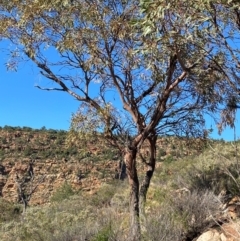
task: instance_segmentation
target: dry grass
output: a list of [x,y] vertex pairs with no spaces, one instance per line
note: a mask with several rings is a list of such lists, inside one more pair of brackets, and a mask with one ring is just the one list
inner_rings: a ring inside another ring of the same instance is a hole
[[[148,195],[146,210],[147,215],[146,230],[143,234],[145,241],[161,241],[184,240],[195,237],[212,223],[219,210],[220,200],[218,195],[223,189],[230,195],[239,194],[239,176],[238,161],[239,157],[235,146],[230,143],[217,143],[213,143],[200,155],[179,160],[168,160],[161,162],[156,170]],[[27,211],[24,216],[11,216],[11,211],[5,215],[9,217],[1,220],[0,240],[5,241],[84,241],[88,240],[95,241],[127,241],[129,224],[128,221],[128,186],[127,182],[117,181],[111,184],[105,184],[94,195],[90,196],[85,193],[72,193],[69,197],[67,191],[61,189],[60,196],[55,202],[41,207],[30,207]],[[13,205],[8,210],[14,210]]]

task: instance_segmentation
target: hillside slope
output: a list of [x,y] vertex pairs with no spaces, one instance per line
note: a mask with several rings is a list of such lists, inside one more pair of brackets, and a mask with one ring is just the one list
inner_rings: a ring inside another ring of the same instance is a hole
[[[0,240],[7,241],[43,241],[83,241],[87,240],[96,241],[114,240],[121,241],[127,241],[129,226],[128,201],[129,190],[127,180],[116,180],[119,164],[119,157],[116,152],[109,147],[103,148],[90,144],[87,151],[83,152],[81,147],[67,147],[65,142],[67,133],[62,131],[48,130],[34,130],[27,128],[17,128],[7,127],[0,130],[0,188],[2,197],[0,199],[0,221],[1,225]],[[187,241],[191,240],[204,241],[210,240],[227,241],[240,241],[240,213],[239,209],[240,197],[240,157],[239,152],[240,142],[232,143],[210,140],[203,143],[198,140],[179,139],[171,137],[158,139],[157,158],[157,166],[147,195],[145,228],[143,234],[144,240],[159,241]],[[24,213],[24,203],[19,195],[19,184],[25,196],[30,195],[29,204]],[[209,239],[203,239],[208,235]],[[141,171],[139,177],[141,182]],[[143,154],[146,154],[143,147]],[[138,165],[142,165],[139,160]]]
[[[44,128],[38,130],[27,127],[22,128],[6,126],[0,129],[0,194],[4,199],[14,202],[19,202],[19,185],[21,185],[22,191],[25,195],[31,195],[28,205],[37,205],[49,202],[52,193],[66,182],[70,184],[74,190],[84,190],[91,193],[98,189],[102,182],[110,182],[118,176],[120,158],[115,150],[107,146],[103,148],[92,144],[89,145],[87,150],[83,150],[75,146],[66,146],[67,131],[47,130]],[[158,140],[158,160],[170,161],[180,159],[186,156],[194,155],[200,151],[202,147],[200,142],[195,143],[184,140],[180,141],[173,138],[163,138]]]
[[21,184],[23,192],[27,195],[31,195],[29,205],[43,204],[49,201],[52,194],[57,188],[62,186],[66,182],[70,184],[74,190],[84,190],[91,192],[98,188],[101,182],[107,182],[114,179],[118,165],[118,158],[112,150],[100,150],[96,156],[94,153],[96,147],[92,146],[87,153],[79,152],[76,147],[67,147],[65,141],[67,135],[66,131],[47,130],[34,130],[30,128],[16,128],[8,127],[0,130],[0,193],[3,198],[9,201],[18,202],[19,191],[18,184]]

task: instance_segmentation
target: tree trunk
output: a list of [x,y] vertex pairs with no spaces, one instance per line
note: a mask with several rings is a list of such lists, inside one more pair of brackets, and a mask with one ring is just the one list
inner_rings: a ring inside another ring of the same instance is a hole
[[137,149],[135,148],[128,148],[126,151],[125,156],[125,160],[127,172],[128,177],[130,186],[130,201],[129,205],[130,211],[130,240],[133,241],[139,241],[141,238],[141,234],[139,216],[139,183],[136,166],[136,159]]
[[126,165],[123,159],[121,159],[119,163],[119,174],[118,179],[120,180],[124,180],[125,179],[127,175],[126,174]]
[[144,178],[140,187],[139,198],[140,217],[141,225],[142,229],[145,230],[146,219],[145,210],[146,198],[150,183],[152,177],[155,169],[156,157],[156,143],[157,137],[155,136],[153,136],[149,138],[148,139],[150,146],[149,148],[150,152],[150,156],[149,161],[145,161],[145,163],[147,166],[147,170],[145,173],[145,174]]

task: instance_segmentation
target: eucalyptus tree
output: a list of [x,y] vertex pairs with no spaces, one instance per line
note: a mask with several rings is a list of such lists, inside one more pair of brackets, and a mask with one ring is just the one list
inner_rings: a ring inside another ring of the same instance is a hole
[[[205,58],[211,58],[215,63],[215,67],[211,65],[205,66],[204,72],[208,68],[209,70],[216,68],[222,72],[227,80],[229,85],[235,90],[236,94],[238,90],[235,81],[239,83],[240,59],[240,5],[238,1],[234,0],[225,1],[227,0],[214,1],[210,0],[198,0],[190,3],[184,0],[180,2],[173,0],[167,2],[163,1],[151,1],[141,0],[140,5],[143,15],[140,23],[145,35],[151,36],[151,44],[145,44],[145,51],[149,51],[154,42],[157,43],[160,36],[166,36],[179,43],[179,39],[184,44],[190,44],[195,47],[202,48],[202,53],[205,51],[209,51]],[[230,107],[235,106],[239,99],[237,95],[234,95],[227,99],[229,102],[228,106]],[[218,124],[221,132],[224,127],[224,121]],[[171,31],[169,31],[169,23],[170,25]],[[212,58],[217,56],[217,59]]]
[[[80,102],[79,110],[72,118],[72,133],[79,133],[77,138],[88,139],[103,137],[124,156],[130,188],[130,240],[140,240],[140,221],[143,214],[147,191],[155,168],[157,136],[169,134],[201,137],[205,135],[205,114],[211,115],[219,126],[219,130],[234,123],[235,109],[228,107],[229,102],[237,98],[239,82],[238,74],[239,70],[234,63],[233,57],[238,57],[238,52],[234,49],[234,54],[223,44],[224,38],[218,38],[213,18],[205,8],[205,1],[196,1],[200,5],[185,1],[145,1],[141,2],[132,0],[75,0],[69,1],[15,0],[13,1],[3,1],[0,6],[0,36],[11,41],[9,49],[12,57],[7,64],[8,69],[17,69],[17,65],[23,60],[31,60],[38,68],[42,76],[54,82],[51,88],[37,85],[39,89],[62,91],[67,93]],[[238,37],[238,33],[224,25],[226,19],[222,19],[221,33],[231,35],[233,39]],[[149,148],[149,156],[145,157],[140,152],[144,144]],[[137,154],[145,166],[141,171],[137,163]],[[139,179],[140,173],[144,173],[143,177]]]

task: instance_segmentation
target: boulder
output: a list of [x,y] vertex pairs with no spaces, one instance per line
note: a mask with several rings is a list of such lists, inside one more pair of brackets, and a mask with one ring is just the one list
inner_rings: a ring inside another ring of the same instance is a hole
[[221,239],[221,235],[217,230],[213,229],[209,230],[200,235],[196,240],[197,241],[222,241]]

